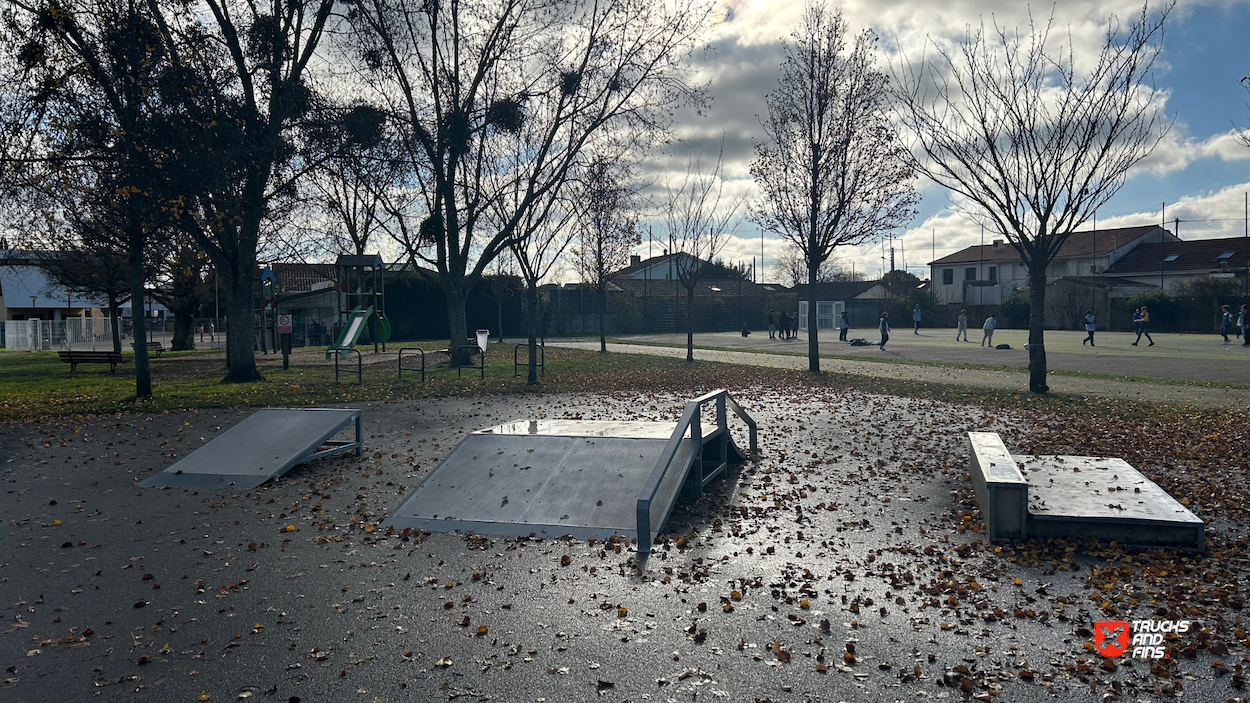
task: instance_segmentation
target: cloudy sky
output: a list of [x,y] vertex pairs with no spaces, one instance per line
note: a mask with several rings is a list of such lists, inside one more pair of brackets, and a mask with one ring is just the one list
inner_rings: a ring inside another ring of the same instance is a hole
[[[1250,149],[1236,139],[1237,127],[1250,127],[1250,95],[1238,81],[1250,72],[1250,57],[1244,49],[1250,30],[1250,0],[1179,0],[1167,21],[1163,52],[1155,68],[1154,83],[1166,101],[1165,114],[1174,126],[1149,160],[1138,165],[1119,194],[1098,214],[1098,228],[1159,222],[1164,202],[1168,223],[1180,218],[1179,235],[1185,240],[1244,234],[1244,197],[1250,189]],[[683,113],[680,118],[688,149],[716,150],[724,134],[726,175],[737,192],[754,193],[749,173],[753,141],[762,135],[757,117],[765,112],[763,95],[775,85],[781,60],[781,39],[788,35],[802,11],[802,3],[789,0],[730,0],[708,51],[698,57],[698,68],[710,83],[714,101],[703,117]],[[854,28],[869,27],[879,34],[883,50],[879,65],[887,68],[899,47],[915,57],[928,37],[945,43],[984,21],[1005,26],[1026,26],[1031,11],[1043,19],[1053,11],[1057,32],[1071,34],[1077,51],[1096,51],[1108,19],[1113,15],[1131,21],[1142,5],[1128,0],[1063,1],[1033,4],[984,0],[951,0],[941,3],[916,0],[847,0],[841,5]],[[896,266],[926,278],[928,261],[979,242],[981,233],[955,210],[946,192],[930,183],[921,183],[922,201],[919,214],[894,240]],[[744,219],[722,255],[727,261],[749,261],[764,249],[766,275],[783,243]],[[874,278],[882,272],[883,256],[880,244],[838,250],[838,262]],[[659,254],[663,244],[657,241],[653,253]]]

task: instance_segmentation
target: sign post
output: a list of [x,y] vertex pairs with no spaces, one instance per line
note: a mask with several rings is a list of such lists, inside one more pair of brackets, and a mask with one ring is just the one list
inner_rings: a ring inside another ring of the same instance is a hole
[[277,324],[283,358],[283,370],[289,370],[289,357],[291,352],[292,314],[279,314],[277,317]]

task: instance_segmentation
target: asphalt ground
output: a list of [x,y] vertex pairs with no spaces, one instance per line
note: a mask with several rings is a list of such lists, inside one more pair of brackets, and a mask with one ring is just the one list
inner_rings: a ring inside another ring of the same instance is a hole
[[[640,562],[629,544],[446,534],[388,535],[376,528],[467,432],[525,416],[677,421],[686,397],[640,394],[515,396],[364,404],[366,456],[338,457],[300,467],[280,481],[249,491],[143,490],[134,485],[247,415],[245,409],[49,420],[1,427],[0,656],[2,701],[222,701],[244,699],[292,701],[692,701],[1096,700],[1225,699],[1240,695],[1238,663],[1248,654],[1239,611],[1247,583],[1244,531],[1214,517],[1206,555],[1132,552],[1089,544],[988,546],[967,478],[963,433],[972,429],[1001,431],[1009,447],[1027,449],[1037,433],[1033,418],[923,400],[846,391],[748,387],[730,389],[759,423],[763,460],[736,472],[696,504],[679,508],[657,553]],[[1107,660],[1091,650],[1095,619],[1149,617],[1157,612],[1198,622],[1193,632],[1171,641],[1168,660]],[[1156,478],[1174,466],[1138,467]]]

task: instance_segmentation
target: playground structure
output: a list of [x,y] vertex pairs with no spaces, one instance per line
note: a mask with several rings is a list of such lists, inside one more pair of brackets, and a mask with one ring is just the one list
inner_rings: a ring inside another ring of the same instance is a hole
[[[139,487],[227,488],[240,487],[251,488],[281,476],[301,463],[351,451],[360,456],[363,450],[361,410],[355,409],[303,408],[264,408],[252,414],[161,472],[141,482]],[[355,440],[336,440],[332,439],[354,421]]]
[[[452,531],[460,530],[499,535],[525,535],[636,538],[638,553],[647,554],[682,494],[696,501],[710,483],[725,476],[730,466],[748,459],[729,435],[728,412],[732,411],[749,429],[750,457],[758,457],[757,425],[726,390],[717,390],[688,402],[679,423],[566,420],[520,420],[470,434],[456,447],[384,523],[383,527]],[[714,429],[704,435],[701,414],[707,405],[715,407]]]
[[[368,327],[375,354],[380,350],[385,351],[385,344],[391,337],[390,323],[385,313],[385,264],[379,254],[350,255],[344,254],[338,257],[335,263],[340,303],[339,316],[343,331],[334,348],[341,350],[355,346],[362,332]],[[357,319],[359,314],[367,312],[362,321]],[[357,321],[361,323],[359,327],[354,326]]]

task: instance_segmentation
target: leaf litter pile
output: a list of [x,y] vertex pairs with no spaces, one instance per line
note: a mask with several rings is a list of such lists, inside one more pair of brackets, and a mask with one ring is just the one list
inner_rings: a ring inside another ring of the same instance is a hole
[[[521,417],[674,421],[699,389],[365,403],[367,454],[300,466],[280,482],[248,491],[140,490],[135,485],[246,415],[226,410],[48,420],[3,428],[5,561],[0,566],[4,698],[14,700],[362,700],[907,700],[1154,699],[1236,700],[1243,697],[1250,642],[1242,612],[1248,586],[1246,417],[1159,407],[1079,407],[1042,412],[989,402],[978,405],[869,393],[793,375],[784,382],[730,387],[759,424],[762,458],[714,486],[699,503],[678,507],[651,557],[640,562],[629,541],[520,538],[383,530],[379,525],[467,432]],[[997,430],[1014,451],[1122,456],[1208,522],[1206,554],[1135,550],[1088,542],[988,546],[968,478],[964,432]],[[1093,649],[1095,620],[1140,618],[1191,619],[1192,631],[1168,637],[1165,660],[1105,659]]]

